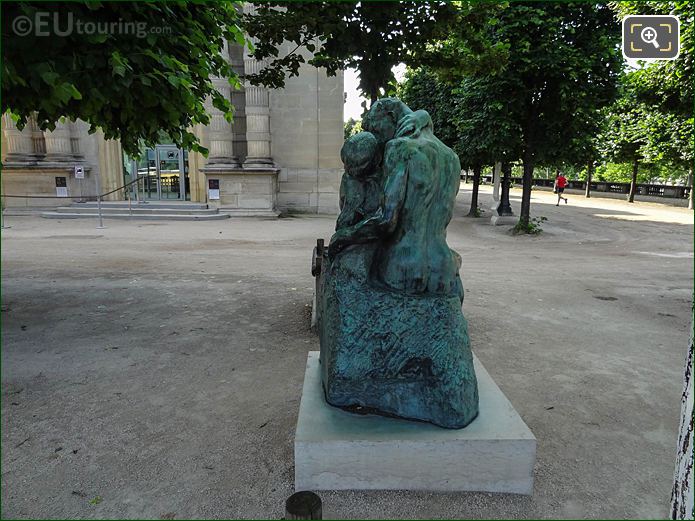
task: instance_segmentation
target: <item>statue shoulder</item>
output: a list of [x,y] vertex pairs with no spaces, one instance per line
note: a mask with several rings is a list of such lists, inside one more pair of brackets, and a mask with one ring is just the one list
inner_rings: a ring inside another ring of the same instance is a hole
[[417,151],[419,145],[416,140],[408,137],[401,137],[392,139],[385,144],[385,158],[392,158],[397,155],[403,156],[403,159],[407,159],[413,152]]

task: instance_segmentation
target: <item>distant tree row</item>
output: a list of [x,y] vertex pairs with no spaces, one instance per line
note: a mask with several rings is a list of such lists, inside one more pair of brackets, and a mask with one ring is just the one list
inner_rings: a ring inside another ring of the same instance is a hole
[[[464,167],[473,171],[473,193],[470,216],[476,214],[478,177],[482,166],[509,161],[523,165],[524,188],[518,231],[528,229],[531,179],[536,166],[580,172],[582,179],[592,180],[598,167],[598,179],[632,182],[628,200],[633,202],[636,182],[656,179],[685,180],[692,186],[693,114],[692,79],[692,13],[684,2],[651,3],[648,9],[655,13],[673,13],[680,16],[682,31],[682,51],[678,60],[654,63],[635,69],[625,69],[619,49],[620,29],[618,20],[624,15],[638,11],[636,3],[618,3],[612,10],[600,5],[514,3],[500,9],[487,33],[490,42],[505,45],[513,41],[499,67],[459,76],[446,67],[420,67],[409,71],[398,93],[407,104],[432,112],[437,134],[458,153]],[[639,12],[644,13],[645,4],[639,3]]]

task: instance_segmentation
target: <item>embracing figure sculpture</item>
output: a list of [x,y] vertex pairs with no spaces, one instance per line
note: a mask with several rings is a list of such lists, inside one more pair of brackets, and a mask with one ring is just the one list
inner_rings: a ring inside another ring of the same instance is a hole
[[461,428],[474,419],[478,412],[478,393],[465,320],[461,308],[463,289],[459,275],[460,257],[446,245],[446,228],[451,219],[460,180],[460,165],[456,154],[434,135],[431,118],[425,110],[413,111],[395,97],[376,100],[363,121],[365,131],[348,138],[340,154],[346,167],[341,189],[341,213],[328,249],[328,258],[321,272],[317,300],[323,386],[328,403],[357,412],[372,413],[430,422],[447,428]]

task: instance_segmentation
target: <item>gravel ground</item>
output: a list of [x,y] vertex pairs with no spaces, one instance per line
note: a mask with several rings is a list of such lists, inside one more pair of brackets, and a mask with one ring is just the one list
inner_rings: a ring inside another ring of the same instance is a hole
[[[32,217],[9,217],[2,235],[2,518],[281,518],[285,500],[293,491],[293,439],[307,352],[319,346],[309,327],[313,280],[309,273],[311,250],[317,237],[329,238],[335,220],[327,217],[298,217],[275,220],[234,219],[212,222],[131,222],[108,220],[102,231],[90,220],[53,221]],[[326,518],[666,518],[673,471],[683,365],[690,323],[693,282],[693,214],[684,209],[652,204],[570,196],[570,204],[555,208],[552,193],[534,192],[533,212],[548,218],[541,236],[515,237],[484,219],[466,218],[470,184],[461,191],[448,242],[463,256],[464,303],[473,349],[539,440],[534,493],[531,497],[479,493],[321,492]],[[492,205],[488,187],[482,187],[481,206]],[[513,191],[513,206],[518,210],[519,192]]]

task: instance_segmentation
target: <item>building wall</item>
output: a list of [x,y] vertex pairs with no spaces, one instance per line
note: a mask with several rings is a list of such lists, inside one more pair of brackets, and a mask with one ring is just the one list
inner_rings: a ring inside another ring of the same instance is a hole
[[[7,114],[2,117],[3,128],[2,137],[2,164],[1,189],[3,195],[23,195],[23,198],[7,197],[3,198],[3,205],[7,207],[52,207],[70,204],[75,200],[94,199],[97,193],[96,177],[99,176],[101,194],[123,185],[121,147],[117,141],[104,140],[103,133],[99,132],[89,135],[87,124],[81,120],[65,123],[70,133],[70,146],[72,154],[58,162],[46,158],[44,141],[47,134],[28,124],[21,134],[33,140],[33,148],[30,156],[15,161],[10,152],[13,148],[8,141],[8,136],[16,132]],[[66,177],[68,193],[68,197],[55,199],[32,197],[30,196],[56,196],[56,177]],[[82,165],[85,170],[85,179],[75,179],[74,170],[75,165]],[[123,194],[114,193],[104,199],[109,200],[118,200]]]
[[[344,80],[342,70],[334,77],[328,77],[323,70],[304,64],[300,69],[299,77],[287,78],[285,88],[270,91],[271,133],[271,150],[273,159],[280,169],[278,180],[278,209],[285,212],[322,213],[338,213],[338,197],[342,167],[340,160],[340,150],[343,140]],[[290,52],[286,44],[279,52]]]
[[[270,91],[268,102],[270,117],[270,155],[277,168],[276,194],[267,194],[279,212],[323,213],[334,214],[338,212],[338,196],[342,166],[339,155],[343,140],[343,120],[344,86],[342,70],[333,78],[314,67],[304,64],[298,77],[287,78],[285,88]],[[118,141],[105,141],[102,132],[88,134],[88,125],[81,121],[67,124],[70,133],[63,132],[63,142],[72,153],[56,162],[47,158],[43,138],[52,136],[29,126],[19,134],[6,114],[3,118],[2,147],[3,155],[2,192],[8,194],[55,195],[55,176],[67,177],[68,199],[5,199],[6,206],[61,206],[85,198],[93,199],[97,192],[96,177],[100,176],[101,194],[124,184],[122,151]],[[231,128],[234,153],[242,164],[247,155],[246,136],[245,91],[231,91],[231,99],[237,110]],[[189,157],[189,172],[192,201],[207,202],[207,193],[205,169],[208,162],[201,154],[190,152]],[[244,70],[243,49],[239,46],[230,46],[230,60],[239,74]],[[209,147],[209,128],[198,124],[193,130],[204,146]],[[78,164],[85,166],[85,180],[74,179],[73,167]],[[19,159],[17,153],[6,158],[8,149],[27,151],[27,147],[32,148]],[[123,191],[108,195],[107,200],[124,199]],[[255,171],[247,173],[257,182]],[[290,52],[285,44],[279,52]],[[48,144],[55,148],[55,139]]]

